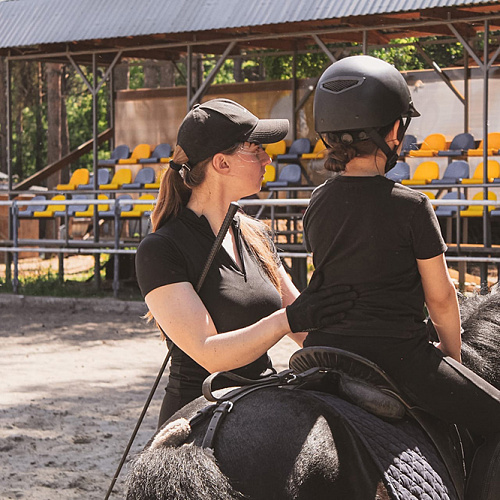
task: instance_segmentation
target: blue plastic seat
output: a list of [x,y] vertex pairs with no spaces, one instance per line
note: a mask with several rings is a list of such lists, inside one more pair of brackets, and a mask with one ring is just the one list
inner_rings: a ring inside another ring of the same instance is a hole
[[125,159],[129,158],[130,154],[130,150],[129,146],[125,145],[118,145],[112,152],[109,159],[99,160],[98,163],[99,166],[113,166],[118,163],[119,159]]
[[[88,210],[88,205],[84,205],[76,204],[75,205],[69,204],[67,207],[67,213],[69,217],[74,216],[76,212],[84,211]],[[54,217],[65,217],[66,212],[65,207],[61,205],[59,210],[54,213]],[[81,194],[79,195],[73,195],[71,200],[88,200],[90,196]]]
[[[436,216],[441,217],[453,217],[457,214],[458,206],[448,205],[440,205],[436,207],[435,212]],[[460,193],[460,195],[457,191],[453,191],[445,194],[442,199],[445,200],[445,199],[452,200],[465,199],[464,193]],[[461,205],[460,210],[464,210],[466,207]]]
[[[18,213],[18,217],[32,217],[35,211],[39,212],[44,211],[47,205],[48,204],[44,203],[43,204],[37,205],[28,205],[25,210],[20,210]],[[36,195],[30,200],[28,201],[46,201],[46,197],[43,195]]]
[[[104,168],[100,168],[99,170],[98,168],[98,186],[109,183],[110,177],[110,173],[108,169]],[[92,189],[94,188],[93,179],[93,173],[90,177],[89,182],[88,184],[78,186],[77,189]]]
[[475,141],[473,136],[469,133],[460,133],[454,137],[452,141],[448,150],[438,151],[438,156],[443,156],[447,157],[460,156],[467,154],[468,150],[475,148]]
[[277,181],[269,182],[267,183],[267,187],[282,187],[295,186],[301,184],[301,176],[302,172],[300,166],[296,164],[289,164],[284,166],[279,174]]
[[410,134],[406,134],[404,137],[401,151],[400,156],[404,156],[408,155],[409,151],[418,149],[417,140],[415,136]]
[[389,179],[399,183],[403,180],[408,180],[410,177],[410,168],[407,162],[398,161],[394,167],[388,172],[384,175]]
[[461,160],[453,160],[447,167],[444,173],[442,178],[438,179],[433,179],[430,184],[446,184],[461,183],[463,178],[469,178],[470,174],[470,170],[468,162]]
[[144,188],[145,184],[153,183],[155,179],[155,170],[151,167],[145,167],[139,170],[133,182],[129,183],[122,184],[122,189],[140,189]]
[[311,148],[311,144],[309,138],[299,138],[294,141],[291,145],[287,154],[277,155],[277,159],[278,163],[286,163],[291,162],[298,163],[302,154],[310,153]]
[[[125,211],[129,211],[133,209],[133,203],[127,203],[127,201],[133,199],[131,195],[127,194],[124,194],[117,197],[116,199],[119,200],[119,206],[120,212]],[[114,218],[115,214],[115,207],[110,207],[109,210],[99,211],[99,218]]]
[[140,164],[147,164],[165,162],[171,156],[172,152],[171,146],[167,143],[162,143],[157,145],[149,158],[140,158],[139,161]]

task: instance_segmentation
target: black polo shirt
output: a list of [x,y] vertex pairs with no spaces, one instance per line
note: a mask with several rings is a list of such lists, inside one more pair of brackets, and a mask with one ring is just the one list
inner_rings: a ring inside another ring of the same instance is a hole
[[[214,260],[199,294],[219,333],[236,330],[250,325],[281,308],[281,297],[243,239],[240,229],[240,217],[237,213],[232,224],[242,265],[241,270],[232,257],[221,247]],[[199,217],[188,208],[183,208],[178,217],[169,220],[155,232],[146,236],[139,246],[136,257],[136,270],[139,285],[144,296],[156,288],[173,283],[188,282],[195,288],[215,239],[214,234],[207,219],[203,216]],[[185,396],[187,392],[191,393],[193,398],[201,394],[201,384],[210,373],[177,348],[173,349],[169,381],[167,391]],[[233,372],[254,379],[274,373],[269,356],[264,354],[254,362]]]
[[[443,253],[446,249],[433,208],[427,196],[381,176],[369,177],[353,177],[340,175],[329,180],[314,191],[304,218],[304,232],[307,248],[313,252],[314,266],[323,270],[326,284],[349,284],[358,292],[359,297],[342,322],[329,328],[325,332],[346,335],[370,336],[411,337],[425,333],[424,322],[424,293],[416,259],[428,259]],[[317,342],[321,342],[318,333],[310,334],[309,343],[315,336]]]

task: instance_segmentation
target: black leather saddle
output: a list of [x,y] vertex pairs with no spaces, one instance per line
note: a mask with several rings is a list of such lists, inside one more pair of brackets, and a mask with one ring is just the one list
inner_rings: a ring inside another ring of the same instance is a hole
[[374,363],[354,353],[331,347],[316,346],[302,349],[293,354],[289,362],[290,370],[299,374],[317,367],[324,373],[324,377],[315,380],[310,388],[332,393],[387,421],[397,421],[407,417],[413,419],[418,423],[434,444],[447,468],[460,499],[464,497],[464,485],[465,471],[461,441],[456,426],[442,421],[431,415],[408,400],[384,371]]

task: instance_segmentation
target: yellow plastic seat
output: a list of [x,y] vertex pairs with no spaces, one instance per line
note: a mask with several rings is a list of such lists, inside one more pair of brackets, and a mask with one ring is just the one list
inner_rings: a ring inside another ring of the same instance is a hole
[[265,151],[271,159],[275,159],[278,155],[285,154],[286,152],[286,144],[285,140],[282,140],[275,143],[270,144],[265,147]]
[[118,159],[118,164],[134,164],[139,163],[139,159],[148,159],[151,155],[151,146],[148,144],[140,144],[135,147],[130,158],[122,159]]
[[[74,216],[77,217],[93,217],[94,213],[94,209],[95,205],[89,205],[87,210],[83,211],[75,212]],[[108,204],[99,204],[97,205],[98,209],[98,212],[105,212],[110,210],[110,205]],[[99,200],[109,200],[108,196],[107,195],[99,194],[97,198]]]
[[[484,206],[480,205],[471,205],[465,210],[460,210],[460,216],[465,217],[479,217],[483,216],[484,210]],[[480,192],[473,196],[473,200],[484,200],[484,192]],[[488,200],[496,201],[497,197],[494,192],[488,191]],[[488,211],[490,212],[495,209],[495,206],[488,206]]]
[[401,181],[403,185],[418,185],[429,184],[433,180],[439,178],[439,167],[436,161],[425,161],[420,164],[415,171],[414,176],[410,179]]
[[264,186],[269,182],[273,182],[276,178],[276,168],[272,165],[268,164],[270,165],[266,165],[265,169],[265,173],[262,182],[262,186]]
[[99,186],[99,189],[109,190],[113,190],[120,189],[123,184],[128,184],[132,182],[132,171],[128,168],[123,168],[116,171],[111,181],[111,183],[107,184],[103,184]]
[[146,189],[159,189],[162,176],[166,171],[166,169],[162,169],[157,171],[156,175],[156,179],[154,183],[148,183],[144,185],[145,190]]
[[483,168],[484,162],[479,163],[475,170],[474,175],[470,178],[466,178],[462,179],[462,184],[481,184],[485,182],[493,182],[493,179],[500,177],[500,164],[495,160],[488,160],[487,165],[487,178],[484,182],[483,172]]
[[[120,215],[122,217],[135,218],[142,217],[147,212],[151,212],[155,206],[152,204],[135,204],[132,210],[128,211],[122,211]],[[155,196],[151,194],[143,194],[137,199],[142,200],[154,200]]]
[[301,155],[301,159],[305,160],[309,160],[320,159],[324,158],[326,148],[322,140],[320,138],[316,143],[312,152],[310,153],[305,153]]
[[[41,211],[33,211],[33,217],[42,218],[50,218],[54,217],[54,214],[59,211],[64,210],[64,205],[51,205],[49,204],[45,210]],[[51,198],[51,201],[61,201],[66,200],[65,195],[56,195]]]
[[56,186],[56,190],[75,190],[80,185],[84,185],[89,183],[90,175],[88,169],[84,168],[79,168],[73,172],[68,184],[59,184]]
[[[424,194],[431,200],[437,199],[435,193],[427,191],[420,191]],[[434,205],[432,205],[435,210],[436,208],[436,206]]]
[[436,134],[431,134],[425,138],[421,146],[418,150],[413,150],[409,151],[409,157],[428,157],[437,156],[438,152],[446,149],[446,137],[442,134],[438,133]]
[[[500,133],[493,132],[488,134],[488,157],[498,153],[500,149]],[[469,149],[467,153],[469,157],[470,156],[483,156],[484,152],[484,140],[481,140],[479,148],[475,149]]]

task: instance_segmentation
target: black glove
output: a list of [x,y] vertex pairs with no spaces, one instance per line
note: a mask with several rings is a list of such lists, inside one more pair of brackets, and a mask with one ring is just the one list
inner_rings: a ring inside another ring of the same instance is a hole
[[292,332],[312,331],[324,327],[340,322],[345,316],[345,312],[353,307],[357,294],[353,291],[351,286],[345,285],[337,285],[321,288],[323,281],[323,276],[321,272],[315,272],[312,277],[308,286],[296,299],[293,303],[286,307],[286,313],[290,328]]

